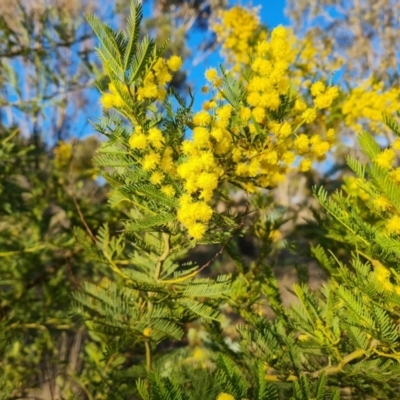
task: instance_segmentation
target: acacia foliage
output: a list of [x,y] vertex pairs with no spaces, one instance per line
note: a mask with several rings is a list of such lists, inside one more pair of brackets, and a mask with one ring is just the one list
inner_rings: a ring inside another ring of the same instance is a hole
[[[313,291],[304,283],[292,287],[298,303],[285,307],[268,255],[274,250],[279,219],[268,218],[272,207],[264,194],[247,194],[244,208],[233,207],[232,196],[239,187],[250,193],[265,182],[263,175],[285,174],[286,170],[268,161],[255,168],[248,152],[266,150],[262,146],[268,141],[267,154],[280,151],[280,129],[300,123],[303,130],[310,114],[296,108],[292,88],[284,86],[286,69],[281,70],[278,107],[250,103],[251,81],[261,71],[241,77],[222,68],[208,72],[217,112],[192,114],[192,104],[167,85],[182,61],[177,57],[161,59],[163,50],[149,38],[140,36],[141,6],[133,2],[126,33],[114,31],[94,16],[87,17],[100,39],[99,55],[110,82],[98,81],[106,111],[96,128],[107,137],[94,161],[112,189],[108,207],[103,202],[104,187],[92,181],[92,167],[75,169],[69,166],[69,158],[77,156],[79,147],[60,142],[51,161],[44,146],[32,146],[15,131],[3,126],[1,173],[4,221],[1,242],[6,251],[0,255],[7,260],[2,267],[6,279],[2,293],[3,323],[2,396],[24,397],[44,381],[56,381],[49,396],[116,399],[235,399],[337,399],[349,392],[353,398],[394,397],[398,391],[398,249],[398,171],[395,164],[398,141],[383,151],[368,132],[359,136],[361,148],[370,161],[363,164],[352,157],[347,162],[358,177],[356,188],[364,192],[363,202],[347,191],[332,195],[318,188],[314,194],[327,212],[315,214],[318,224],[308,226],[319,243],[310,251],[329,275],[329,281],[319,290]],[[210,189],[177,170],[183,165],[188,171],[198,155],[211,154],[212,167],[222,173],[216,177],[202,165],[202,175],[217,184]],[[289,132],[295,151],[314,160],[325,146],[322,139],[308,138],[306,130]],[[257,255],[251,262],[240,254],[238,238],[246,230],[259,241]],[[235,267],[232,274],[203,275],[218,257],[229,256]],[[219,246],[204,264],[189,261],[187,254],[201,244]],[[65,356],[70,336],[75,334],[74,345],[85,336],[89,336],[75,360]],[[287,49],[284,29],[275,30],[275,49]],[[326,92],[320,81],[313,90],[314,107],[328,100],[316,98]],[[204,128],[222,128],[226,131],[223,145]],[[32,186],[24,186],[14,166],[18,161]],[[166,163],[170,176],[155,175],[158,164],[154,160]],[[65,304],[74,286],[72,313],[78,321],[66,313]],[[395,120],[387,117],[387,124],[396,136],[400,130]],[[238,112],[246,107],[252,114],[244,125]],[[71,182],[91,191],[71,192]],[[55,214],[46,209],[48,199],[59,213]],[[235,156],[228,137],[242,152]],[[239,327],[229,321],[229,313],[239,319]],[[197,132],[192,141],[185,138],[186,131]],[[274,318],[265,318],[266,306],[273,312]],[[27,340],[22,337],[31,329],[36,333]],[[23,241],[16,231],[28,232]],[[75,244],[69,238],[74,225]],[[166,146],[172,149],[163,160]],[[259,58],[272,56],[266,50]],[[185,146],[192,151],[186,153],[180,150]],[[266,115],[274,124],[265,123]]]
[[[322,223],[330,236],[337,229],[352,237],[353,256],[345,263],[318,245],[311,251],[330,275],[329,281],[314,293],[305,285],[295,285],[293,290],[299,302],[289,307],[283,307],[277,283],[264,259],[270,244],[268,223],[264,228],[260,256],[256,262],[247,263],[236,250],[234,238],[243,228],[246,212],[228,215],[213,209],[213,215],[234,228],[223,233],[212,223],[198,236],[180,220],[179,214],[189,200],[195,202],[202,198],[201,186],[191,191],[171,174],[172,191],[166,191],[160,183],[148,179],[157,165],[147,168],[146,159],[150,153],[140,152],[137,138],[142,135],[156,151],[164,142],[151,137],[151,127],[158,126],[163,130],[165,145],[186,143],[182,133],[186,127],[194,130],[193,142],[196,147],[196,116],[191,116],[191,108],[171,91],[160,99],[156,93],[146,91],[154,82],[153,67],[160,64],[161,52],[146,38],[139,42],[140,5],[133,3],[127,37],[90,17],[89,21],[100,36],[102,45],[99,52],[115,89],[110,89],[117,113],[107,112],[99,129],[110,138],[100,151],[99,166],[107,169],[106,177],[113,184],[118,201],[132,202],[133,208],[122,234],[111,237],[108,228],[102,229],[93,244],[86,240],[88,251],[101,262],[109,264],[117,279],[104,281],[102,285],[86,285],[84,293],[76,292],[74,312],[83,318],[93,321],[93,328],[110,337],[110,348],[106,355],[110,359],[126,344],[142,357],[142,368],[137,363],[119,374],[120,386],[114,384],[113,389],[122,398],[139,394],[145,399],[184,398],[201,398],[205,391],[219,399],[252,398],[339,398],[341,390],[349,389],[355,399],[365,395],[392,396],[398,389],[398,356],[396,256],[397,230],[392,227],[388,234],[367,223],[353,206],[353,199],[338,192],[331,197],[321,188],[315,194],[329,215]],[[377,196],[386,196],[388,213],[395,212],[399,189],[389,172],[387,150],[381,151],[371,135],[364,133],[360,138],[360,146],[373,163],[364,166],[352,158],[347,162],[359,177],[360,183]],[[179,262],[179,256],[197,243],[220,243],[221,249],[216,255],[226,250],[238,268],[233,277],[199,278],[199,273],[209,265],[186,265]],[[200,319],[206,333],[200,346],[193,351],[190,347],[172,348],[164,343],[182,339],[187,324]],[[229,102],[235,111],[246,98],[246,90],[222,69],[220,96]],[[228,304],[243,320],[234,343],[224,340],[223,317],[219,309]],[[257,312],[265,299],[276,315],[272,322]],[[173,147],[178,154],[170,161],[181,166],[192,153],[182,155]],[[132,48],[129,41],[133,36],[136,58],[124,65]],[[175,96],[178,107],[172,114],[168,99]],[[399,131],[396,122],[388,120],[394,132]],[[258,135],[267,128],[260,119]],[[386,221],[389,227],[395,215],[388,215]],[[155,78],[160,80],[160,69],[155,69]],[[282,97],[283,108],[291,101]],[[127,383],[136,377],[136,387]],[[249,175],[249,180],[256,185],[260,183]],[[214,196],[223,194],[217,187]],[[157,108],[151,104],[161,100]],[[228,123],[225,129],[234,129]]]

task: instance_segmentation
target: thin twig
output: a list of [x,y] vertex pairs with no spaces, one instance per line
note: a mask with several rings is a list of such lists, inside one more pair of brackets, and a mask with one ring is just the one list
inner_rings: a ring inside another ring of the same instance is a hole
[[73,145],[72,154],[69,167],[69,173],[68,178],[69,190],[73,200],[74,204],[79,216],[81,221],[90,237],[92,239],[93,243],[94,243],[98,242],[86,221],[80,207],[76,198],[73,184],[72,175],[72,169],[74,157],[75,149],[77,144],[77,140],[74,140]]
[[225,249],[228,245],[241,229],[244,225],[244,221],[243,218],[241,222],[239,225],[236,229],[235,231],[225,244],[224,243],[220,250],[205,264],[199,268],[196,272],[197,274],[199,273],[206,268],[222,254]]
[[65,261],[67,266],[67,268],[71,276],[72,280],[73,281],[76,288],[79,289],[80,289],[80,284],[77,280],[73,273],[72,269],[67,256],[64,254]]

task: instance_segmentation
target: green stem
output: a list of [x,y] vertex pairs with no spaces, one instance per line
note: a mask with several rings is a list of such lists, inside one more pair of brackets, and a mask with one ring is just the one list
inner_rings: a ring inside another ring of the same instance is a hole
[[151,349],[148,338],[144,343],[145,343],[146,357],[146,371],[149,372],[150,372],[151,368]]
[[[344,366],[352,361],[365,355],[366,351],[363,349],[358,349],[344,357],[338,365],[326,367],[320,370],[316,371],[312,373],[306,373],[303,375],[308,375],[315,379],[319,377],[323,372],[327,375],[332,375],[338,373],[342,371]],[[289,375],[286,379],[282,379],[277,375],[265,375],[265,380],[269,381],[278,382],[284,382],[297,381],[298,377],[294,375]]]
[[0,255],[0,257],[9,257],[15,255],[17,255],[23,253],[27,253],[34,252],[38,250],[40,250],[46,247],[46,245],[39,245],[34,247],[21,250],[5,252],[1,252]]
[[162,234],[164,241],[164,250],[159,259],[158,260],[154,276],[156,280],[158,280],[160,276],[162,269],[163,264],[170,253],[170,236],[167,232]]
[[[154,276],[155,280],[159,280],[160,275],[162,271],[162,267],[166,259],[170,253],[170,235],[167,233],[163,233],[162,236],[164,240],[164,248],[163,252],[160,256],[157,263]],[[146,339],[144,343],[145,344],[146,358],[146,371],[150,373],[151,367],[151,348],[149,339]],[[148,308],[148,312],[151,313],[153,306],[153,302],[149,300],[151,299],[153,293],[148,293],[149,298],[147,306]]]

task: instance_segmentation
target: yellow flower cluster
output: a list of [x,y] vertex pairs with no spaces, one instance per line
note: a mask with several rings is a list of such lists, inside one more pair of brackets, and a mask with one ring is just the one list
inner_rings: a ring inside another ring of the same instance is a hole
[[383,265],[378,261],[374,260],[372,263],[374,268],[373,277],[373,281],[380,286],[383,290],[391,292],[395,292],[396,294],[400,295],[400,285],[391,282],[391,274],[390,270]]
[[[394,168],[394,164],[396,156],[396,154],[393,148],[397,149],[400,139],[398,139],[391,148],[384,149],[381,153],[376,156],[374,161],[381,167],[387,169],[390,177],[395,184],[400,184],[400,167]],[[385,227],[387,233],[392,234],[400,234],[400,216],[392,213],[391,217],[386,220]],[[374,204],[377,210],[382,212],[394,210],[393,206],[387,198],[383,196],[379,196],[374,202]]]
[[372,204],[374,208],[375,209],[380,213],[387,211],[393,206],[386,196],[378,195],[380,196],[378,196],[372,200]]
[[400,184],[400,167],[396,167],[396,162],[398,154],[400,151],[400,138],[398,138],[388,147],[382,150],[373,160],[375,164],[384,169],[388,171],[389,175],[395,184]]
[[324,109],[329,108],[332,104],[334,99],[338,96],[339,92],[338,93],[338,88],[334,86],[327,88],[323,82],[317,80],[311,87],[311,92],[313,99],[314,105],[316,109]]
[[[104,93],[100,99],[100,102],[105,109],[113,108],[114,107],[119,108],[123,107],[125,103],[123,99],[114,82],[109,83],[109,89],[110,93]],[[121,90],[127,93],[128,89],[125,87]]]
[[396,215],[393,215],[388,221],[387,219],[386,226],[387,232],[390,234],[400,234],[400,216]]
[[348,195],[350,197],[354,198],[358,198],[363,202],[370,200],[370,195],[364,190],[360,187],[361,180],[353,176],[347,176],[343,178],[344,183],[343,184],[343,188]]
[[235,400],[234,396],[231,395],[226,393],[220,393],[217,398],[217,400]]
[[[248,9],[240,6],[235,6],[236,7],[220,12],[217,23],[212,24],[211,28],[216,35],[218,43],[221,43],[222,51],[228,62],[233,65],[233,70],[239,72],[245,66],[249,66],[257,43],[258,41],[267,39],[267,32],[259,23],[259,8]],[[344,61],[338,58],[332,59],[332,52],[333,41],[323,43],[317,40],[314,35],[309,34],[303,38],[299,38],[294,35],[292,30],[288,30],[288,40],[291,45],[291,50],[286,61],[293,65],[296,60],[297,67],[293,72],[293,80],[297,83],[301,83],[303,87],[307,87],[307,83],[304,79],[305,75],[312,76],[319,72],[330,73],[340,68]]]
[[[161,185],[168,176],[173,177],[176,173],[176,169],[173,157],[173,150],[171,146],[166,146],[164,142],[165,140],[162,131],[156,127],[152,127],[145,132],[141,126],[137,125],[132,135],[129,140],[129,146],[140,153],[139,161],[143,170],[147,171],[151,174],[149,180],[154,185]],[[167,184],[160,189],[168,196],[173,197],[175,194],[175,190],[171,184]]]
[[54,162],[57,168],[62,168],[68,166],[71,161],[73,149],[73,147],[71,143],[63,142],[65,141],[60,141],[54,149],[53,151],[55,158],[54,157]]
[[229,63],[235,64],[235,69],[238,70],[241,64],[249,64],[249,55],[251,47],[251,42],[254,38],[256,32],[259,28],[259,21],[257,9],[249,10],[239,6],[235,6],[228,10],[219,12],[219,22],[214,23],[212,28],[217,37],[217,41],[222,44],[222,49],[226,56]]
[[[215,26],[225,49],[235,55],[237,62],[248,65],[249,73],[245,81],[242,76],[237,76],[246,91],[239,101],[226,101],[229,96],[222,85],[224,77],[211,67],[204,73],[208,83],[202,91],[211,97],[204,102],[203,109],[194,115],[191,122],[192,137],[172,146],[166,139],[158,126],[145,127],[137,125],[129,141],[130,146],[143,171],[148,172],[148,181],[170,197],[178,197],[177,219],[196,241],[204,237],[213,214],[210,204],[216,191],[223,182],[231,182],[251,194],[257,187],[264,188],[273,187],[285,179],[288,169],[298,167],[300,171],[310,170],[313,161],[322,161],[335,141],[335,132],[329,128],[324,134],[306,134],[306,125],[314,122],[321,110],[329,107],[338,94],[337,88],[326,86],[324,82],[315,82],[311,87],[313,105],[308,105],[294,89],[292,83],[293,74],[290,68],[296,55],[291,35],[286,28],[279,26],[272,31],[269,40],[264,39],[251,43],[258,28],[258,19],[255,11],[249,12],[237,6],[223,14],[220,27]],[[181,59],[172,57],[167,61],[161,58],[154,63],[134,93],[139,101],[157,101],[165,98],[165,86],[172,78],[171,72],[180,67]],[[229,27],[223,33],[221,26]]]
[[166,60],[160,57],[144,77],[139,87],[135,89],[133,88],[128,89],[127,86],[119,84],[117,86],[115,82],[111,82],[109,86],[110,93],[104,93],[100,99],[102,106],[107,109],[112,107],[123,108],[125,104],[124,97],[129,95],[129,91],[131,91],[130,95],[137,101],[150,100],[157,100],[161,102],[165,99],[167,92],[165,87],[172,79],[172,73],[178,71],[182,65],[182,58],[177,56],[173,56]]
[[385,91],[383,89],[383,83],[374,84],[371,80],[367,80],[358,87],[352,90],[350,94],[344,101],[342,111],[345,118],[345,123],[351,128],[358,132],[362,130],[366,123],[368,128],[377,133],[381,132],[383,126],[382,121],[382,113],[392,114],[397,111],[400,98],[400,88],[394,87]]
[[141,87],[138,88],[137,93],[137,100],[157,99],[162,102],[165,98],[167,93],[165,87],[172,79],[172,75],[171,72],[176,72],[181,67],[182,61],[180,57],[174,56],[167,61],[163,58],[159,58],[151,70],[149,70],[143,80]]
[[[398,214],[396,209],[391,202],[386,196],[377,193],[371,204],[371,209],[375,210],[380,216],[384,215],[384,233],[399,235],[400,233],[400,217]],[[373,162],[380,167],[387,170],[388,175],[394,184],[400,185],[400,167],[397,166],[397,159],[400,149],[400,138],[397,138],[390,146],[384,149],[374,157]]]
[[[209,203],[221,181],[231,181],[251,193],[258,187],[265,188],[275,186],[284,179],[288,168],[298,159],[302,172],[310,169],[313,160],[322,160],[334,142],[335,136],[333,129],[328,130],[323,138],[319,135],[296,134],[296,130],[304,124],[313,122],[317,114],[317,108],[301,107],[297,107],[287,121],[278,121],[272,116],[281,106],[290,89],[289,61],[292,56],[292,49],[288,40],[287,30],[280,26],[272,31],[270,41],[260,41],[256,48],[257,54],[251,64],[252,75],[246,84],[247,96],[238,108],[221,101],[225,96],[221,88],[222,79],[216,70],[211,68],[206,71],[205,76],[209,83],[206,93],[211,93],[212,98],[204,103],[203,110],[193,116],[193,135],[191,139],[183,141],[181,150],[185,160],[177,167],[177,175],[182,180],[185,193],[180,203],[178,219],[194,238],[201,238],[213,213],[206,212],[205,205]],[[320,101],[319,109],[329,106],[338,93],[336,88],[327,88],[320,82],[315,85],[314,92],[316,100]]]

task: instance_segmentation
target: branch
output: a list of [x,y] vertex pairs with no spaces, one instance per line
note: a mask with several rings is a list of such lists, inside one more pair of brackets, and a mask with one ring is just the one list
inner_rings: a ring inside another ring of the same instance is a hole
[[[335,366],[326,367],[311,373],[306,372],[302,375],[309,376],[314,379],[318,378],[321,374],[332,375],[341,372],[343,369],[343,367],[352,361],[365,355],[366,351],[363,349],[358,349],[344,357],[340,363]],[[280,378],[277,374],[269,374],[265,376],[265,380],[275,382],[289,382],[296,381],[300,378],[294,375],[290,375],[284,379]]]
[[93,243],[97,243],[97,240],[94,235],[86,221],[80,207],[76,198],[76,197],[73,185],[72,176],[72,169],[74,157],[75,149],[77,144],[77,140],[74,140],[72,154],[69,167],[69,174],[68,178],[70,193],[72,197],[72,199],[81,221],[85,228]]

